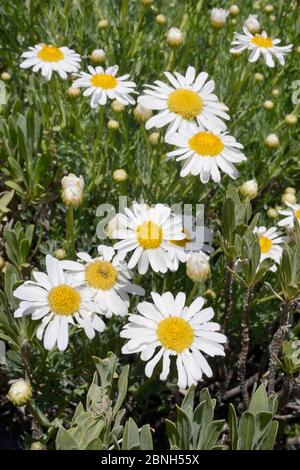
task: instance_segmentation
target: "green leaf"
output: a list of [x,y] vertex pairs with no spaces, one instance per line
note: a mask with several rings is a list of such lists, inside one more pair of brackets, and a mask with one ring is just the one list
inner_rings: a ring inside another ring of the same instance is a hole
[[140,443],[139,434],[139,430],[135,422],[132,418],[129,418],[129,419],[126,423],[123,436],[122,446],[122,450],[132,450],[139,449]]
[[140,431],[140,449],[143,450],[153,450],[153,443],[152,436],[149,424],[143,425]]
[[230,433],[231,448],[232,450],[236,450],[237,449],[238,435],[238,423],[236,414],[234,406],[230,403],[229,406],[228,422]]
[[177,411],[177,428],[180,438],[180,448],[183,450],[189,450],[190,446],[190,441],[192,433],[192,429],[191,422],[188,415],[187,415],[183,409],[177,406],[176,405]]
[[171,421],[167,419],[165,421],[167,434],[170,445],[170,447],[175,446],[173,445],[179,446],[180,442],[180,438],[176,425]]
[[56,438],[56,449],[59,450],[78,450],[77,444],[76,442],[65,429],[61,426],[60,425]]
[[258,413],[262,411],[267,411],[269,410],[267,393],[265,388],[263,384],[261,384],[255,392],[251,399],[248,410],[254,413]]
[[225,420],[217,420],[210,423],[207,430],[207,435],[206,439],[202,448],[205,450],[210,450],[216,443],[219,438],[220,435],[225,422]]
[[269,432],[263,442],[261,448],[263,450],[272,450],[274,446],[278,430],[278,421],[273,421],[270,428]]
[[128,365],[123,368],[118,380],[118,395],[113,410],[113,417],[115,417],[120,408],[121,407],[126,395],[128,386],[128,379],[129,367]]
[[253,449],[255,432],[255,424],[256,426],[255,418],[254,414],[250,411],[245,411],[242,415],[240,419],[238,430],[238,431],[242,445],[242,450],[251,450]]

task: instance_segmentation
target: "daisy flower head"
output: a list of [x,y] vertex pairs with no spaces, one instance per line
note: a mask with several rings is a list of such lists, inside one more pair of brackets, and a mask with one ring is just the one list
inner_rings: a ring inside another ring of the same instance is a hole
[[176,358],[176,365],[178,373],[178,386],[184,389],[201,380],[203,373],[208,377],[212,377],[212,371],[207,361],[202,353],[212,356],[225,355],[222,343],[226,343],[226,337],[217,331],[221,328],[218,323],[210,322],[214,315],[213,308],[203,308],[204,299],[199,297],[189,306],[185,306],[186,295],[180,291],[175,298],[169,291],[161,295],[152,292],[153,303],[147,302],[140,303],[137,307],[139,315],[129,315],[129,321],[121,331],[120,336],[129,340],[122,348],[123,354],[141,353],[141,359],[146,362],[145,373],[147,377],[151,377],[155,367],[162,358],[162,371],[160,375],[160,380],[166,380],[169,374],[172,355]]
[[282,227],[286,227],[292,229],[294,228],[294,220],[296,219],[300,224],[300,204],[290,204],[289,202],[285,202],[286,206],[288,206],[287,208],[282,210],[278,210],[279,214],[285,216],[285,217],[278,222],[278,226]]
[[117,77],[118,69],[119,69],[118,64],[107,68],[106,70],[101,66],[94,67],[88,66],[89,73],[81,72],[78,74],[79,78],[75,80],[72,86],[80,88],[86,88],[82,95],[91,97],[90,106],[94,109],[100,106],[104,106],[106,103],[108,98],[112,100],[116,100],[124,105],[135,104],[135,101],[130,94],[134,92],[136,85],[134,81],[128,81],[129,75],[127,74]]
[[185,129],[192,123],[197,123],[206,127],[208,123],[225,131],[226,125],[222,119],[227,120],[231,118],[226,113],[227,107],[223,104],[219,102],[217,96],[213,93],[215,86],[213,79],[207,82],[208,74],[202,71],[197,77],[195,67],[189,66],[184,76],[176,71],[173,76],[170,72],[163,72],[171,84],[167,84],[159,80],[155,80],[154,85],[146,85],[144,94],[138,98],[138,102],[146,108],[159,111],[159,113],[149,119],[145,126],[147,130],[154,128],[152,127],[161,128],[168,125],[166,136],[173,133],[182,128]]
[[198,252],[202,250],[208,253],[212,252],[213,248],[207,244],[213,240],[212,231],[207,227],[203,225],[198,226],[196,218],[192,215],[183,215],[182,220],[184,238],[181,240],[176,240],[170,241],[168,251],[171,257],[173,265],[172,270],[177,272],[180,262],[185,263],[189,258],[193,252]]
[[46,257],[46,273],[33,271],[32,274],[34,281],[27,281],[16,289],[13,294],[16,298],[21,300],[19,307],[14,313],[14,317],[18,318],[30,315],[33,320],[41,320],[41,323],[37,330],[36,336],[40,341],[43,338],[44,347],[48,350],[53,349],[57,343],[59,351],[64,351],[68,345],[68,330],[69,324],[73,325],[76,323],[83,328],[87,336],[91,339],[95,336],[95,330],[101,332],[105,329],[105,325],[103,321],[91,315],[93,307],[89,293],[75,278],[64,272],[59,261],[48,254]]
[[129,294],[144,295],[144,289],[130,282],[134,274],[128,268],[126,263],[117,256],[113,248],[101,244],[98,248],[98,257],[92,258],[88,253],[82,252],[77,254],[79,261],[60,261],[63,268],[74,275],[78,281],[86,287],[92,300],[94,314],[100,314],[110,318],[113,315],[124,316],[128,314],[129,300]]
[[261,34],[254,35],[244,26],[243,28],[244,34],[235,33],[235,40],[231,43],[234,47],[230,49],[230,53],[238,53],[246,50],[250,50],[249,62],[256,62],[259,58],[261,53],[264,58],[267,65],[272,68],[275,66],[273,56],[276,57],[281,65],[285,64],[284,56],[292,50],[293,45],[281,46],[277,45],[282,41],[279,39],[271,39],[264,30]]
[[145,274],[150,266],[153,271],[157,272],[166,273],[168,269],[172,269],[172,261],[168,249],[170,240],[180,240],[184,238],[184,234],[182,228],[181,218],[173,214],[168,206],[160,204],[150,207],[146,204],[142,204],[134,203],[131,209],[124,208],[125,214],[120,214],[119,219],[122,223],[123,229],[117,229],[114,234],[114,238],[122,240],[113,245],[121,257],[125,258],[126,254],[133,251],[133,253],[128,263],[129,270],[137,265],[139,274]]
[[[272,259],[278,264],[281,258],[283,249],[282,245],[287,241],[287,237],[282,236],[282,234],[278,232],[276,227],[272,227],[268,229],[263,226],[259,227],[255,227],[254,232],[257,234],[260,247],[261,254],[260,263],[266,259]],[[275,270],[272,267],[271,270]]]
[[223,132],[219,129],[209,130],[202,127],[198,127],[194,124],[187,129],[183,131],[175,133],[166,138],[166,142],[179,148],[168,153],[167,156],[171,158],[175,157],[177,161],[184,161],[181,171],[180,176],[184,177],[189,174],[196,175],[200,175],[200,179],[202,183],[206,183],[211,179],[215,182],[220,182],[221,178],[219,168],[235,180],[238,174],[234,164],[246,160],[246,156],[242,153],[243,145],[237,142],[233,136],[229,136],[227,132]]
[[80,67],[80,62],[81,60],[80,55],[73,50],[66,47],[59,47],[49,44],[39,44],[29,48],[29,50],[22,53],[21,57],[25,59],[19,66],[24,69],[32,68],[34,73],[35,72],[41,71],[42,76],[48,81],[50,80],[53,72],[57,72],[62,79],[67,79],[67,73],[74,73],[78,71]]

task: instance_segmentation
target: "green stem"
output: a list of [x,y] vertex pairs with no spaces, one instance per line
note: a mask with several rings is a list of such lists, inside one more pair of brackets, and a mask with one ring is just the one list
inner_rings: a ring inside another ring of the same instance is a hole
[[187,301],[187,305],[190,305],[194,299],[194,298],[198,292],[199,288],[201,287],[200,283],[196,282],[195,282],[191,291],[188,297]]
[[50,428],[54,426],[55,425],[48,420],[48,419],[42,412],[38,407],[36,403],[32,398],[27,405],[28,408],[37,422],[43,427]]
[[[229,101],[229,107],[232,108],[233,104],[234,105],[237,99],[242,88],[249,76],[250,72],[253,72],[253,64],[251,63],[249,63],[246,68],[244,74],[241,78],[241,79],[238,83],[234,92]],[[231,112],[232,112],[232,110],[231,108]]]
[[72,206],[68,206],[67,213],[67,226],[66,231],[67,251],[67,255],[73,257],[75,254],[75,247],[74,226],[74,210]]

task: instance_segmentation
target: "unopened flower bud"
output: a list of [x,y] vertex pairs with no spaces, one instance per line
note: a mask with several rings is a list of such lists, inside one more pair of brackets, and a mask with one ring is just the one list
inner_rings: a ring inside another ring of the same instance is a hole
[[274,6],[270,4],[266,4],[268,5],[265,5],[264,10],[267,14],[268,12],[268,14],[273,12],[274,10]]
[[294,195],[296,194],[296,190],[292,187],[287,187],[284,192],[287,193],[294,194]]
[[282,203],[288,203],[292,205],[295,205],[297,201],[295,195],[290,193],[284,193],[282,196],[281,201],[282,199]]
[[59,259],[57,260],[62,260],[66,258],[66,251],[64,249],[60,248],[56,250],[55,250],[53,254],[55,258]]
[[12,80],[11,79],[11,75],[7,72],[2,72],[1,76],[1,80],[6,81]]
[[108,128],[108,129],[113,130],[117,130],[119,127],[119,122],[115,120],[109,120],[107,124]]
[[189,278],[194,282],[202,282],[208,279],[211,273],[210,265],[204,254],[200,253],[192,253],[187,261],[186,266],[186,273]]
[[0,271],[2,271],[5,266],[5,265],[6,264],[4,259],[1,255],[0,257]]
[[104,19],[100,20],[98,23],[98,27],[99,29],[103,29],[103,30],[108,28],[109,27],[109,23],[108,20]]
[[268,147],[272,149],[278,147],[279,145],[279,140],[277,135],[273,133],[271,134],[269,134],[265,139],[265,143]]
[[257,183],[255,179],[251,179],[253,180],[249,180],[243,183],[239,189],[240,193],[245,197],[247,197],[250,199],[255,199],[253,198],[257,197],[258,191],[258,187]]
[[121,113],[125,108],[125,105],[122,103],[116,100],[113,100],[111,106],[112,110],[117,113]]
[[156,17],[156,23],[161,26],[165,25],[166,23],[166,17],[162,14],[158,14]]
[[157,145],[159,141],[160,136],[159,132],[152,132],[149,136],[149,140],[151,144],[152,145]]
[[46,450],[45,446],[40,442],[38,441],[34,442],[33,442],[30,447],[30,450],[38,451],[42,450]]
[[236,5],[231,5],[229,9],[229,13],[233,16],[237,16],[240,12],[240,10],[238,6]]
[[204,296],[212,300],[215,300],[217,296],[215,291],[211,289],[207,289],[204,293]]
[[279,89],[273,89],[272,91],[272,95],[276,97],[279,96],[280,92]]
[[82,176],[78,177],[72,173],[67,176],[63,177],[61,182],[63,190],[62,193],[62,200],[67,206],[71,206],[76,207],[80,205],[82,201],[83,197],[84,181]]
[[274,108],[274,104],[271,100],[267,100],[263,103],[263,107],[267,110],[272,110]]
[[260,31],[261,27],[256,15],[251,15],[245,20],[244,25],[248,30],[249,32],[253,34],[257,34]]
[[90,56],[92,61],[95,63],[99,63],[99,64],[104,62],[106,58],[106,55],[103,49],[96,49],[92,51],[91,56]]
[[220,8],[213,8],[211,11],[211,15],[210,19],[212,27],[216,28],[217,29],[221,29],[226,23],[226,19],[228,15],[228,11],[224,9]]
[[20,379],[12,384],[9,390],[7,397],[11,403],[12,403],[17,406],[22,406],[26,405],[31,398],[32,396],[32,388],[29,382],[26,381],[22,379]]
[[264,79],[264,78],[263,74],[259,73],[255,73],[254,76],[255,80],[258,81],[263,81]]
[[289,114],[285,116],[285,120],[286,124],[290,125],[291,126],[295,125],[297,123],[298,119],[296,115],[292,114]]
[[183,33],[177,28],[173,27],[168,31],[166,39],[168,45],[172,48],[178,48],[183,44],[184,40]]
[[118,169],[113,172],[113,179],[118,183],[126,181],[126,180],[128,176],[127,172],[123,169]]
[[278,217],[278,213],[276,209],[271,207],[267,210],[267,215],[270,219],[274,219]]
[[154,0],[140,0],[142,4],[146,7],[150,7],[152,4],[153,6]]
[[145,123],[147,120],[151,118],[152,114],[153,114],[151,110],[146,108],[139,104],[138,103],[133,112],[134,117],[138,123]]
[[68,88],[67,93],[71,98],[75,98],[79,96],[81,93],[81,92],[80,88],[71,86],[71,87]]
[[118,214],[110,220],[107,225],[105,231],[106,235],[111,239],[114,239],[114,233],[119,230],[126,229],[126,226],[123,225],[119,214]]

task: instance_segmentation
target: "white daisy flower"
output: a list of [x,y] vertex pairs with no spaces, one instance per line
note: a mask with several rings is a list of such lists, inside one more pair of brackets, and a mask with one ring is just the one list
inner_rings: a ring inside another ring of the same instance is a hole
[[166,380],[169,374],[171,357],[176,355],[176,364],[178,372],[178,386],[183,389],[201,380],[203,373],[208,377],[212,377],[212,371],[202,352],[210,356],[224,355],[224,348],[221,343],[226,343],[226,336],[217,332],[220,328],[219,324],[209,321],[215,316],[212,308],[202,309],[205,300],[200,296],[189,306],[185,306],[186,295],[180,291],[175,298],[169,291],[161,295],[151,292],[154,303],[142,302],[136,307],[141,315],[129,315],[129,324],[126,324],[121,332],[120,336],[129,340],[122,349],[124,354],[141,353],[141,359],[147,362],[145,369],[146,376],[151,378],[154,368],[162,358],[162,371],[160,375],[160,380]]
[[173,76],[170,72],[164,72],[171,85],[158,80],[154,81],[155,85],[146,85],[145,94],[138,98],[138,102],[146,108],[159,111],[159,113],[149,119],[145,125],[146,129],[150,129],[154,127],[161,128],[168,124],[166,135],[172,134],[179,129],[186,129],[190,123],[195,122],[206,127],[208,123],[223,130],[226,130],[226,125],[221,119],[229,120],[230,118],[226,112],[227,108],[224,104],[220,103],[216,95],[212,93],[215,87],[215,82],[211,80],[205,83],[208,77],[207,72],[201,72],[196,78],[196,72],[194,67],[189,66],[184,77],[179,73],[175,72]]
[[287,202],[284,203],[289,207],[287,209],[277,211],[280,212],[278,213],[285,216],[283,219],[278,222],[278,226],[292,228],[290,229],[294,228],[294,219],[296,218],[299,222],[300,224],[300,204],[291,204]]
[[144,289],[130,282],[134,274],[128,268],[126,263],[115,256],[115,249],[101,244],[98,248],[99,257],[93,258],[87,253],[83,252],[76,254],[81,262],[67,261],[61,261],[62,267],[68,271],[72,272],[81,283],[86,285],[92,298],[93,308],[93,312],[103,314],[110,318],[113,314],[121,316],[128,315],[129,299],[128,294],[145,295]]
[[138,270],[140,274],[145,274],[149,268],[149,264],[154,271],[163,273],[172,268],[172,262],[168,250],[170,240],[180,240],[184,238],[182,227],[181,218],[171,213],[171,209],[167,205],[157,204],[153,207],[143,204],[134,203],[132,209],[124,208],[125,215],[120,214],[119,220],[126,229],[117,229],[114,234],[114,238],[122,240],[114,244],[114,248],[118,250],[120,256],[124,258],[128,252],[134,251],[128,264],[129,269],[138,266]]
[[116,76],[119,67],[116,65],[108,67],[105,71],[101,65],[94,68],[92,66],[88,66],[89,73],[81,72],[77,76],[81,77],[75,80],[72,86],[80,88],[87,88],[83,93],[84,96],[91,96],[90,105],[93,109],[106,104],[108,98],[112,100],[116,100],[124,105],[135,104],[135,100],[131,97],[130,93],[133,93],[136,86],[135,82],[131,81],[127,81],[130,75],[126,74],[119,77]]
[[237,142],[234,137],[227,134],[227,132],[223,133],[219,130],[207,130],[192,124],[189,129],[173,134],[166,139],[167,143],[177,146],[177,149],[167,154],[169,158],[176,157],[177,161],[185,160],[180,175],[183,177],[189,174],[196,175],[200,175],[200,179],[202,183],[206,183],[211,179],[216,182],[220,182],[221,177],[219,168],[225,173],[234,179],[239,175],[233,164],[246,160],[245,155],[238,149],[243,149],[243,145]]
[[[255,227],[254,232],[257,234],[259,242],[261,252],[260,263],[266,259],[273,259],[279,265],[282,254],[283,249],[282,245],[287,241],[287,237],[282,236],[282,234],[277,231],[276,227],[272,227],[268,229],[263,226],[259,227]],[[276,266],[270,269],[272,270],[276,270]]]
[[279,39],[273,39],[267,36],[267,33],[264,31],[260,34],[253,35],[245,26],[243,28],[244,34],[235,33],[235,40],[231,43],[234,47],[230,49],[230,53],[236,53],[241,52],[247,49],[251,52],[249,56],[249,62],[256,62],[262,54],[268,66],[272,68],[275,64],[272,56],[277,58],[281,65],[285,64],[284,56],[292,50],[293,45],[281,46],[277,45],[282,41]]
[[34,73],[40,71],[42,75],[47,81],[51,80],[52,72],[57,72],[62,79],[67,79],[67,73],[74,73],[78,71],[80,67],[80,62],[81,60],[80,55],[73,50],[66,47],[57,47],[47,44],[39,44],[29,48],[29,51],[24,52],[21,56],[26,59],[19,65],[22,69],[32,68]]
[[172,263],[172,271],[177,271],[179,266],[179,262],[185,263],[189,258],[193,252],[205,251],[209,253],[213,251],[213,248],[207,244],[213,239],[211,230],[207,227],[202,225],[197,226],[196,219],[193,215],[184,215],[182,219],[184,238],[181,240],[170,241],[168,251],[171,257]]
[[95,330],[101,332],[105,329],[105,323],[97,316],[92,314],[93,306],[89,292],[83,287],[79,286],[79,282],[67,273],[64,272],[58,260],[47,254],[46,259],[46,269],[47,273],[33,271],[32,275],[35,281],[27,281],[16,289],[13,294],[16,298],[21,299],[19,307],[14,314],[15,318],[31,315],[32,320],[42,320],[36,334],[40,341],[44,335],[44,346],[47,350],[51,350],[57,344],[58,350],[63,351],[67,348],[68,342],[68,325],[77,322],[79,326],[83,328],[87,336],[91,339],[95,336]]

